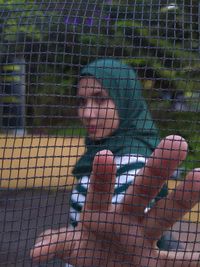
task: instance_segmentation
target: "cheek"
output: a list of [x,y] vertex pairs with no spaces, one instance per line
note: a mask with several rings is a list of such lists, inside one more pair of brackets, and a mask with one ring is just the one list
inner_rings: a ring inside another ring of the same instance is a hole
[[78,117],[82,120],[80,121],[83,121],[83,109],[79,108],[77,112],[78,113]]
[[120,122],[119,118],[117,118],[116,120],[115,118],[114,125],[114,129],[117,130],[119,128]]
[[113,127],[115,131],[117,128],[119,128],[120,121],[119,116],[117,111],[115,111],[113,115]]
[[105,120],[106,126],[112,130],[113,128],[114,130],[117,129],[119,126],[119,118],[118,113],[117,111],[113,109],[108,109],[105,115],[106,120],[105,118]]

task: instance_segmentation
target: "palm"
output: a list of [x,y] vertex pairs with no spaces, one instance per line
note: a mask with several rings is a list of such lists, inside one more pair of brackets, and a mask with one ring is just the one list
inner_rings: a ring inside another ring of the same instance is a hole
[[[141,255],[145,256],[150,249],[154,247],[152,243],[147,240],[144,241],[143,235],[143,225],[139,230],[138,227],[139,222],[137,220],[133,221],[128,215],[123,216],[121,215],[114,216],[113,209],[105,213],[97,214],[93,213],[92,216],[85,216],[86,221],[90,220],[91,223],[82,223],[78,228],[78,232],[76,232],[76,236],[77,242],[74,243],[73,250],[70,256],[75,259],[72,263],[79,266],[122,266],[122,261],[124,266],[138,266],[138,264],[141,260]],[[152,250],[152,254],[155,258],[155,250]],[[114,218],[115,224],[112,223]],[[140,266],[148,266],[143,264]],[[79,242],[81,238],[83,241]],[[68,259],[64,258],[67,262]],[[96,223],[98,218],[98,224]],[[127,226],[131,224],[131,226]]]
[[96,155],[93,165],[93,171],[87,195],[85,207],[82,213],[79,225],[74,229],[61,229],[57,231],[48,231],[44,234],[40,243],[36,245],[32,252],[32,256],[35,261],[44,261],[56,256],[76,266],[97,266],[101,267],[106,266],[110,267],[127,266],[198,266],[199,254],[175,253],[163,253],[159,252],[156,246],[156,242],[165,230],[174,224],[174,222],[180,218],[180,214],[178,211],[182,210],[181,215],[190,210],[193,205],[198,201],[200,188],[198,171],[189,173],[186,180],[175,192],[170,194],[167,200],[162,200],[158,202],[157,206],[151,209],[148,213],[144,213],[144,209],[148,204],[151,199],[155,197],[165,181],[177,167],[186,155],[187,145],[184,140],[177,136],[171,136],[162,141],[149,160],[146,165],[138,174],[133,185],[129,187],[124,198],[122,203],[115,205],[111,204],[114,187],[116,168],[111,152],[107,151],[102,151]]

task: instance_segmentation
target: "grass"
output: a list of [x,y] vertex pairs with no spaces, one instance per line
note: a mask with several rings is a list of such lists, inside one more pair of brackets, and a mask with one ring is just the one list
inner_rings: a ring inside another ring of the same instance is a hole
[[156,118],[157,124],[160,130],[161,136],[163,137],[172,134],[176,134],[181,136],[187,140],[188,144],[188,156],[184,163],[181,165],[187,170],[189,170],[198,167],[200,167],[200,134],[199,136],[200,130],[200,123],[199,119],[200,113],[196,112],[164,112],[156,115],[154,116],[158,116]]
[[79,125],[73,125],[75,126],[71,126],[67,128],[59,128],[55,129],[51,129],[47,132],[51,135],[60,136],[62,137],[64,136],[77,137],[84,137],[86,134],[86,130],[82,127]]

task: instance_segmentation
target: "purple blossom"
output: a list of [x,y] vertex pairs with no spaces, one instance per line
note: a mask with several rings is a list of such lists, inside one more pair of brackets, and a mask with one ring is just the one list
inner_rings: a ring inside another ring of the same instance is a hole
[[110,14],[107,15],[102,18],[105,20],[107,29],[109,28],[111,20],[111,18]]
[[94,21],[95,20],[91,17],[85,19],[85,23],[86,25],[91,27],[92,25],[93,27]]
[[101,11],[97,9],[95,9],[93,15],[94,13],[94,16],[99,18],[101,14]]
[[69,16],[65,18],[65,24],[74,25],[82,24],[81,23],[81,19],[78,17],[71,17]]
[[[86,17],[84,18],[76,16],[67,16],[64,21],[65,24],[70,25],[74,25],[74,26],[82,24],[84,21],[84,25],[91,27],[95,24],[97,23],[97,19],[99,19],[100,13],[100,11],[96,9],[93,17]],[[102,20],[106,22],[106,27],[109,27],[111,19],[111,18],[110,14],[108,14],[104,16],[103,15]]]
[[102,17],[104,18],[106,22],[110,22],[111,16],[110,18],[110,14],[107,14],[109,15]]

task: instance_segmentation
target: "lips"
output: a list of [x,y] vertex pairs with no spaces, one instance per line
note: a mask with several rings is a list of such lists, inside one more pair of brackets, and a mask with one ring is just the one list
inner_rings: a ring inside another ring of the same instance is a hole
[[89,125],[86,127],[88,132],[92,134],[96,132],[97,130],[97,126],[95,125]]

